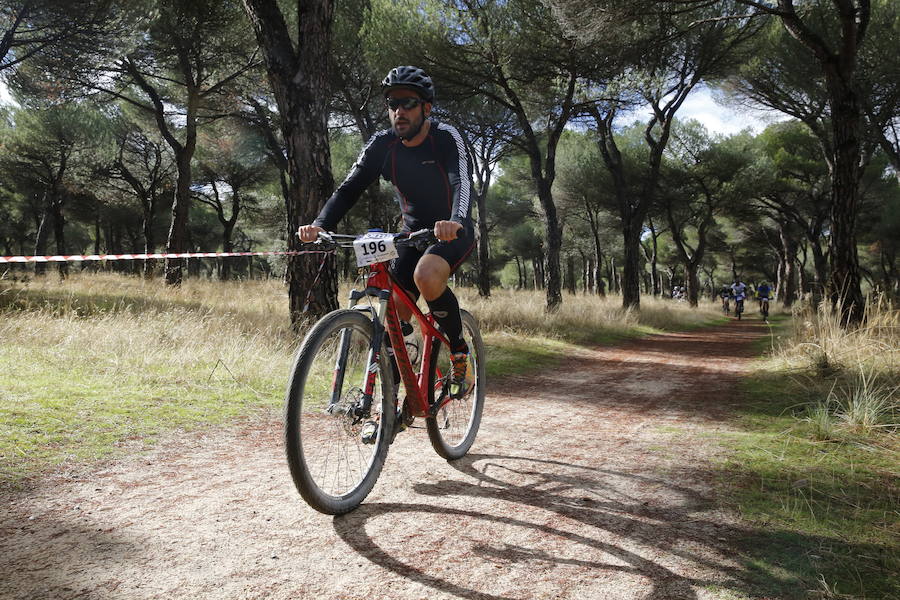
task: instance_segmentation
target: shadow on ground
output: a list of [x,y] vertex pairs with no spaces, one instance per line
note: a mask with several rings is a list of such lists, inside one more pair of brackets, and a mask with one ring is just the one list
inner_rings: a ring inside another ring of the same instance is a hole
[[[469,552],[479,558],[504,564],[579,565],[598,572],[632,573],[650,582],[649,591],[638,597],[645,600],[687,600],[698,598],[697,589],[727,590],[743,597],[806,598],[815,584],[815,551],[837,541],[775,530],[769,531],[729,526],[703,516],[714,504],[691,489],[665,480],[632,473],[518,456],[472,455],[451,464],[466,476],[466,483],[451,481],[415,485],[417,493],[435,498],[435,504],[371,503],[333,521],[334,530],[355,552],[381,567],[443,593],[474,600],[506,600],[508,596],[487,593],[437,576],[437,570],[417,568],[417,556],[386,553],[366,530],[367,522],[380,517],[394,518],[398,523],[416,523],[426,528],[435,519],[469,519],[478,530],[493,524],[529,529],[533,545],[485,539],[472,543]],[[507,507],[501,515],[440,507],[440,500],[451,495],[490,500],[494,506]],[[637,484],[663,488],[671,501],[664,504],[646,502],[618,490]],[[554,537],[588,548],[587,559],[548,552],[540,539]],[[666,564],[689,564],[696,572],[724,574],[724,578],[686,575]],[[884,553],[885,548],[848,544],[848,550],[858,553]],[[553,512],[557,518],[538,521],[536,509]],[[685,482],[708,476],[706,471],[683,474]],[[608,539],[626,539],[628,543],[609,543]],[[580,524],[575,534],[568,522]],[[413,518],[402,518],[402,513],[413,514]]]

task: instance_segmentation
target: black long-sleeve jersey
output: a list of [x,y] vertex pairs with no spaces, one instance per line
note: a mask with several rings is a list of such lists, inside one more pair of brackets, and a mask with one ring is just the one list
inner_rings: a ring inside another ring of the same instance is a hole
[[396,197],[401,207],[405,230],[412,231],[432,227],[438,220],[448,220],[461,223],[470,229],[470,208],[472,164],[460,133],[451,125],[432,121],[427,138],[416,147],[405,147],[392,129],[381,131],[369,140],[345,180],[328,200],[313,224],[331,231],[355,203],[366,188],[380,176],[394,185]]

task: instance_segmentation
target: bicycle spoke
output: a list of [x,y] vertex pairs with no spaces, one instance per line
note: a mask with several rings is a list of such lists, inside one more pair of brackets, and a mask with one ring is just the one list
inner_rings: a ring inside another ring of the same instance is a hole
[[[371,488],[383,461],[386,445],[379,440],[372,444],[364,443],[361,431],[365,419],[358,413],[364,402],[363,388],[369,373],[368,363],[371,349],[372,322],[357,311],[339,311],[332,316],[333,323],[326,322],[310,333],[311,341],[305,341],[295,369],[301,371],[303,388],[292,387],[288,405],[286,430],[289,463],[296,484],[306,500],[317,509],[334,514],[348,510],[361,501]],[[385,395],[385,383],[380,375],[384,370],[383,363],[376,372],[376,383],[371,407],[372,415],[380,414]]]
[[[469,360],[466,379],[467,387],[465,394],[458,398],[442,399],[443,404],[434,417],[426,420],[430,439],[435,450],[444,458],[451,459],[459,458],[467,453],[474,440],[479,426],[484,399],[483,361],[483,344],[474,318],[463,310],[464,337],[469,347]],[[440,398],[440,392],[449,389],[449,374],[442,378],[436,376],[438,369],[433,369],[430,377],[436,398]],[[449,362],[449,352],[439,353],[438,364]],[[443,372],[450,373],[452,369],[446,363]]]

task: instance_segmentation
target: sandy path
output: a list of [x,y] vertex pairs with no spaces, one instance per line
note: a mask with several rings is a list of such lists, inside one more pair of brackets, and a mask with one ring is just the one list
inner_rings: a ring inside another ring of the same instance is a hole
[[282,453],[279,421],[274,418],[227,431],[180,435],[152,452],[78,477],[58,475],[26,493],[0,499],[0,598],[33,599],[255,598],[390,599],[468,598],[473,599],[674,599],[746,597],[745,571],[735,558],[742,531],[733,518],[717,507],[707,481],[715,431],[727,428],[725,417],[737,376],[748,367],[752,341],[767,332],[764,325],[747,321],[692,333],[656,336],[587,352],[556,371],[506,381],[489,389],[482,430],[470,456],[450,465],[433,453],[423,428],[399,435],[376,488],[361,508],[345,517],[329,518],[308,508],[293,488]]

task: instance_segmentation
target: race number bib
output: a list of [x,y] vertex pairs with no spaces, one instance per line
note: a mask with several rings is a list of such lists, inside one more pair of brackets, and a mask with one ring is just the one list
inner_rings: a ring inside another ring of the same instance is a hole
[[357,259],[357,265],[361,267],[373,264],[379,262],[383,262],[399,257],[393,239],[394,235],[390,233],[373,232],[369,232],[354,241],[353,244]]

